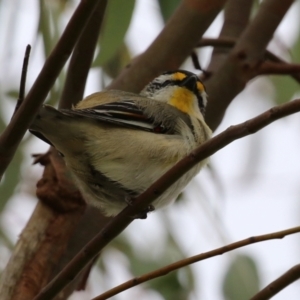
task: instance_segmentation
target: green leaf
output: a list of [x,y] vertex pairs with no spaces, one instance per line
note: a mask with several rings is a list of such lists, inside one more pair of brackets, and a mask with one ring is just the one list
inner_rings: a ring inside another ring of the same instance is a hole
[[245,255],[237,255],[234,260],[229,267],[225,275],[223,283],[223,288],[224,298],[227,300],[232,300],[249,299],[259,291],[259,276],[255,261],[249,256]]
[[[184,255],[179,245],[172,235],[172,231],[169,227],[169,223],[166,215],[164,221],[164,227],[166,230],[167,235],[160,253],[156,253],[153,257],[153,248],[151,247],[140,252],[122,235],[113,240],[103,251],[111,252],[113,247],[125,255],[130,263],[130,271],[135,277],[163,267],[168,264],[172,263],[184,257]],[[190,294],[194,289],[195,281],[190,265],[179,270],[171,272],[163,276],[147,282],[143,284],[143,288],[155,290],[158,293],[166,300],[181,299],[187,299]]]
[[298,38],[293,46],[291,50],[291,55],[293,59],[293,61],[294,61],[298,62],[300,58],[300,53],[299,55],[300,47],[300,37],[299,35],[300,31],[298,27],[298,35],[297,33]]
[[257,13],[260,7],[260,2],[259,0],[255,0],[252,6],[251,13],[251,18],[249,19],[252,19]]
[[287,75],[288,76],[272,76],[272,82],[275,89],[275,103],[279,105],[288,102],[293,97],[295,93],[299,92],[299,83],[297,82],[291,77]]
[[[296,93],[299,93],[299,82],[298,82],[290,76],[288,75],[284,75],[286,76],[271,76],[272,80],[275,90],[276,96],[275,100],[277,104],[281,104],[286,102],[292,99]],[[292,61],[295,62],[299,61],[300,57],[300,34],[299,36],[300,31],[298,29],[298,38],[293,46],[290,50],[286,49],[290,52]]]
[[95,60],[94,64],[101,65],[109,60],[113,57],[123,44],[123,41],[131,20],[135,2],[135,0],[110,0],[108,3],[107,9],[100,37],[100,51]]
[[16,187],[20,180],[21,164],[24,158],[23,155],[21,148],[19,147],[12,161],[6,170],[4,174],[4,177],[0,184],[0,212],[2,212],[6,204],[14,192]]
[[59,38],[61,33],[59,28],[60,20],[65,8],[64,2],[53,2],[42,0],[39,3],[39,12],[38,33],[42,36],[44,47],[44,51],[45,57],[48,57]]
[[158,1],[162,15],[165,21],[168,20],[178,6],[181,1],[182,0],[160,0]]
[[148,282],[149,287],[155,290],[162,295],[163,299],[167,300],[180,299],[188,299],[189,293],[190,295],[191,290],[187,289],[188,288],[183,287],[178,278],[178,273],[181,271],[176,271],[157,279]]
[[38,29],[38,33],[40,33],[42,37],[44,46],[44,53],[46,57],[48,56],[51,50],[53,45],[53,41],[51,32],[50,27],[51,29],[50,18],[50,14],[46,7],[46,6],[43,0],[39,1],[39,18]]
[[[6,170],[4,174],[4,176],[1,182],[0,183],[0,212],[2,212],[6,204],[9,199],[13,194],[17,185],[19,182],[20,176],[20,172],[21,164],[23,160],[23,155],[20,147],[19,147],[12,161]],[[0,132],[3,132],[6,126],[1,114],[0,115]],[[1,96],[0,97],[3,104],[2,94],[0,94]]]
[[131,58],[129,50],[126,44],[122,42],[122,44],[113,57],[103,64],[103,70],[106,74],[112,78],[116,78],[119,74],[125,67],[129,63]]
[[16,102],[19,96],[19,91],[15,89],[11,89],[13,90],[9,90],[5,93],[6,95],[7,96],[15,100]]

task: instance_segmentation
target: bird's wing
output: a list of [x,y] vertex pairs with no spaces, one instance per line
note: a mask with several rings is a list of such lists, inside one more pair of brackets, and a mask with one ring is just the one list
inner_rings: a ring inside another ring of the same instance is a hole
[[96,106],[83,109],[65,110],[59,110],[64,114],[71,116],[79,116],[110,123],[124,127],[126,127],[157,133],[166,133],[170,134],[173,129],[169,124],[164,124],[163,119],[160,122],[155,116],[151,116],[146,113],[145,109],[139,105],[135,101],[129,100],[124,100],[126,101],[115,102],[103,104]]

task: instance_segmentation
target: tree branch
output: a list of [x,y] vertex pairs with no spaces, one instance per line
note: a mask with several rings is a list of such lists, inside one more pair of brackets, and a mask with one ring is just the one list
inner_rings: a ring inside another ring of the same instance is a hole
[[15,109],[12,117],[14,116],[22,103],[23,103],[25,95],[26,82],[28,66],[31,49],[31,45],[27,45],[23,61],[22,71],[21,75],[19,91],[19,95]]
[[71,108],[71,106],[82,100],[87,79],[93,59],[95,50],[97,43],[101,26],[106,8],[107,4],[107,0],[99,1],[93,13],[83,31],[74,49],[70,62],[68,69],[66,80],[62,94],[59,104],[59,108]]
[[[224,15],[224,23],[220,33],[219,38],[224,38],[222,37],[238,39],[248,24],[249,19],[251,11],[253,4],[253,0],[228,0],[225,6]],[[227,57],[229,50],[227,47],[223,48],[219,47],[213,51],[209,66],[208,65],[207,71],[210,73],[215,73],[224,62]]]
[[[66,80],[59,104],[59,108],[69,108],[81,100],[83,96],[89,71],[93,60],[94,54],[107,5],[107,0],[99,1],[89,20],[74,49],[67,72]],[[101,215],[100,211],[91,207],[87,207],[83,213],[82,218],[77,219],[78,223],[74,230],[66,240],[67,246],[66,250],[57,262],[55,269],[49,278],[48,282],[60,272],[65,266],[82,248],[104,226],[103,223],[107,222],[107,218]],[[80,284],[81,290],[85,284],[92,264],[84,270],[55,297],[55,300],[66,299],[73,291],[77,289]],[[72,215],[66,215],[66,218],[72,218]]]
[[51,54],[47,59],[40,73],[24,101],[9,124],[0,137],[0,180],[13,157],[16,150],[26,131],[33,119],[41,103],[43,102],[65,63],[69,57],[75,44],[81,33],[91,14],[99,1],[91,0],[84,0],[86,1],[81,1],[56,46],[53,50]]
[[[229,54],[225,61],[215,74],[206,81],[206,86],[209,96],[209,101],[206,114],[206,120],[212,130],[215,130],[220,123],[228,106],[236,95],[242,91],[249,80],[256,76],[259,67],[263,59],[266,48],[280,22],[293,2],[293,0],[288,0],[284,1],[278,0],[265,0],[261,4],[257,14],[252,21],[243,32],[241,36],[238,40],[235,46]],[[222,101],[219,100],[221,94]]]
[[256,117],[238,125],[232,126],[227,129],[223,132],[206,142],[201,146],[193,151],[186,157],[180,161],[153,184],[144,192],[135,199],[133,205],[127,207],[114,218],[100,231],[98,235],[85,246],[79,254],[74,257],[64,270],[59,274],[42,290],[38,296],[33,299],[38,300],[48,300],[55,296],[63,287],[67,285],[74,276],[102,249],[114,238],[119,234],[132,222],[134,217],[144,210],[158,197],[181,177],[185,173],[199,162],[208,157],[235,140],[254,133],[275,121],[276,120],[286,116],[300,111],[300,99],[272,108]]
[[[43,177],[37,184],[37,195],[40,201],[26,226],[6,268],[0,281],[1,295],[5,298],[9,299],[11,295],[20,299],[32,299],[47,282],[53,277],[53,273],[66,249],[70,237],[85,210],[85,203],[78,190],[73,184],[61,159],[57,154],[56,150],[52,149],[46,155],[40,156],[40,160],[45,166]],[[81,31],[85,28],[75,48],[71,61],[67,79],[68,84],[64,91],[71,97],[63,102],[65,106],[75,99],[74,90],[70,82],[83,90],[87,74],[90,66],[98,37],[101,20],[107,0],[97,1],[86,0],[81,2],[70,21],[52,53],[47,60],[40,74],[22,106],[24,112],[28,110],[28,104],[37,108],[42,99],[41,94],[46,95],[72,50]],[[28,122],[33,113],[20,114],[14,126],[19,126],[20,122]],[[7,149],[7,140],[0,138],[0,154]],[[10,139],[10,147],[15,147],[18,142],[13,135]],[[21,79],[20,98],[24,95],[24,80]],[[6,134],[13,134],[17,127],[13,127],[11,132],[8,128]],[[25,54],[25,66],[28,58]],[[88,17],[92,12],[92,18]],[[87,21],[87,26],[83,27]],[[77,77],[78,73],[82,75]],[[13,118],[17,118],[17,114]],[[84,69],[83,75],[81,73]]]
[[[104,300],[116,295],[137,285],[168,274],[174,271],[192,264],[203,260],[217,256],[248,245],[274,239],[281,239],[288,235],[294,234],[300,232],[300,226],[297,227],[281,231],[258,236],[254,236],[237,242],[232,243],[222,247],[181,260],[156,270],[137,277],[131,279],[127,281],[122,284],[117,286],[94,298],[91,300]],[[268,298],[254,298],[251,300],[259,300],[268,299]],[[293,273],[288,277],[294,276],[293,279],[296,280],[295,275],[296,275],[294,270]],[[298,276],[300,278],[300,272],[297,268]]]
[[258,70],[258,74],[262,75],[267,74],[271,74],[275,75],[282,74],[286,74],[284,75],[291,74],[300,73],[300,64],[279,63],[270,62],[265,62],[261,64]]
[[[32,299],[48,281],[62,254],[64,253],[68,239],[73,230],[84,211],[85,204],[80,194],[74,187],[70,177],[66,176],[66,170],[64,164],[55,150],[51,155],[48,153],[38,158],[39,162],[45,166],[43,176],[38,183],[37,195],[40,200],[36,207],[20,237],[7,265],[0,279],[0,289],[1,299],[14,299],[23,300]],[[48,203],[51,203],[51,210],[49,207]]]
[[[80,3],[78,7],[56,47],[47,60],[41,72],[13,121],[0,138],[0,174],[3,174],[13,155],[16,148],[39,106],[42,102],[53,84],[63,65],[69,56],[83,28],[86,21],[96,5],[102,6],[95,1],[85,0]],[[181,26],[179,23],[184,23],[181,32],[188,30],[191,34],[185,34],[179,35],[174,29],[171,36],[176,35],[177,41],[181,39],[186,40],[188,35],[189,45],[196,42],[191,41],[196,32],[195,28],[199,28],[203,33],[213,20],[215,15],[219,12],[223,3],[227,0],[202,0],[198,1],[190,0],[185,0],[185,9],[176,17],[193,16],[190,21],[190,18],[177,19],[178,23],[176,28]],[[168,61],[172,60],[173,51],[176,55],[179,52],[181,56],[181,60],[185,59],[182,49],[174,52],[175,45],[166,43],[165,49],[162,53],[169,58]],[[64,100],[60,106],[70,106],[70,101],[74,101],[72,89],[72,83],[75,80],[70,80],[70,86],[65,88]],[[81,42],[77,42],[77,50],[81,51],[84,46],[82,41],[85,37],[82,37]],[[192,50],[192,46],[185,48],[184,52],[188,53]],[[142,77],[138,74],[136,79],[143,82]],[[152,63],[154,59],[160,56],[156,55],[150,59]],[[179,60],[177,58],[178,64],[173,68],[178,68],[179,64]],[[83,87],[81,84],[81,90],[77,93],[82,93]],[[17,274],[12,274],[9,270],[5,270],[13,276]],[[74,51],[74,60],[75,62],[76,51]],[[22,271],[21,265],[17,270]],[[144,79],[145,84],[149,79]],[[143,59],[139,62],[143,65]],[[27,258],[32,255],[34,249]],[[144,59],[148,60],[147,54]],[[75,68],[74,65],[68,69]],[[51,206],[54,203],[47,203]],[[205,16],[208,11],[208,17]],[[140,84],[142,88],[144,83]],[[49,270],[53,267],[50,265]],[[186,44],[181,42],[178,44]],[[157,54],[161,54],[159,50]],[[16,135],[14,131],[18,131]],[[199,18],[199,15],[204,17]],[[86,81],[83,78],[82,82]],[[31,277],[27,276],[28,280]],[[45,278],[44,284],[47,280]],[[164,66],[161,67],[165,70]],[[170,32],[164,35],[168,35]],[[73,76],[75,71],[73,70]],[[139,73],[137,69],[136,73]],[[98,222],[98,225],[102,223]]]
[[[260,70],[258,70],[258,74],[279,74],[289,75],[293,78],[300,83],[300,72],[298,68],[299,64],[292,64],[280,58],[276,55],[270,51],[266,50],[265,54],[265,58],[273,62],[279,63],[275,64],[269,65],[271,69],[267,70],[268,62],[264,62],[265,66],[260,66]],[[220,38],[202,38],[197,46],[200,47],[212,46],[215,47],[224,47],[233,48],[236,43],[236,39],[225,37]],[[280,70],[276,73],[275,68],[276,70],[278,65],[280,66],[279,68]]]
[[178,69],[185,59],[189,56],[199,40],[225,4],[226,0],[183,0],[160,34],[145,52],[133,60],[131,64],[118,76],[108,88],[124,90],[132,92],[140,92],[144,86],[156,76],[164,71]]
[[249,300],[265,300],[269,299],[288,286],[298,279],[300,278],[300,264],[297,264],[281,276],[272,282],[259,292],[253,297]]
[[[78,222],[75,230],[70,236],[67,247],[66,251],[59,262],[55,267],[54,276],[51,276],[51,279],[59,273],[70,261],[74,257],[79,253],[82,249],[101,229],[105,227],[110,218],[103,216],[98,208],[87,206],[87,207],[82,217],[77,220]],[[83,269],[83,272],[79,273],[74,280],[73,280],[62,290],[59,293],[54,299],[59,300],[66,299],[70,295],[76,290],[84,289],[89,273],[91,265],[87,264],[86,269]]]
[[[80,95],[82,95],[84,87],[85,79],[80,80],[80,75],[81,77],[83,67],[81,65],[84,58],[78,56],[83,54],[86,55],[86,51],[85,49],[87,41],[85,41],[85,36],[95,32],[94,27],[99,25],[92,25],[92,16],[89,22],[91,24],[91,29],[88,29],[88,24],[85,30],[77,44],[74,50],[70,64],[66,83],[61,102],[59,107],[64,107],[69,106],[71,102],[74,103],[81,99]],[[67,263],[69,259],[66,259],[66,257],[72,258],[86,243],[89,240],[103,227],[103,222],[107,222],[108,218],[101,217],[99,212],[94,210],[89,214],[84,214],[80,227],[78,227],[75,234],[70,242],[66,255],[64,255],[63,264]],[[191,19],[185,19],[180,20],[180,15],[183,19],[184,15],[180,14],[179,19],[175,20],[176,24],[176,27],[184,26],[188,27],[181,31],[190,30],[188,26],[192,27],[193,25],[197,25],[197,30],[193,29],[191,36],[187,36],[190,40],[189,44],[193,42],[197,41],[199,37],[194,41],[192,39],[194,34],[202,34],[197,31],[199,27],[198,23],[205,24],[202,22],[207,22],[207,18],[200,18],[196,19],[195,16],[192,20],[192,24],[187,24],[182,20],[189,20],[188,23],[190,23]],[[165,44],[167,53],[162,53],[169,56],[169,61],[173,61],[173,54],[174,50],[171,44]],[[175,33],[177,39],[186,39],[187,35],[186,34],[180,35],[175,30],[173,36]],[[203,11],[206,8],[208,1],[201,0],[199,5],[201,9],[201,2]],[[60,292],[59,296],[65,297],[67,290],[72,290],[68,288]],[[219,2],[226,1],[213,0],[212,3],[214,3],[211,9]],[[76,241],[77,248],[75,250],[72,240]],[[158,55],[155,55],[155,59],[160,56],[162,50],[159,50]],[[85,232],[85,238],[81,239],[81,232]],[[101,21],[95,15],[95,19],[94,23]],[[193,1],[187,1],[191,7],[193,5]],[[135,70],[138,72],[143,71],[145,67],[141,69]],[[203,25],[199,28],[203,31],[203,26],[209,26],[207,25]],[[177,44],[184,45],[186,47],[185,43],[181,42]],[[141,81],[141,76],[138,74],[138,80]],[[154,58],[151,58],[151,64],[152,64]],[[185,50],[186,52],[191,51],[192,46],[190,50]],[[91,222],[91,219],[96,221],[98,222]],[[186,59],[183,55],[181,59]],[[190,12],[193,16],[194,11]],[[147,61],[148,56],[144,57]],[[87,66],[90,62],[86,62]],[[144,82],[148,82],[147,78]],[[61,271],[58,267],[57,271]],[[100,8],[100,3],[97,8]],[[76,280],[71,283],[74,284]],[[164,35],[167,36],[168,32]]]

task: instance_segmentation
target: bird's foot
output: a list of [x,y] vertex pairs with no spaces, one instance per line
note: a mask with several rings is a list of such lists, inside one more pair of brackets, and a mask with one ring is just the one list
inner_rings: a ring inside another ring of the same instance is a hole
[[[135,219],[146,219],[149,212],[151,212],[155,210],[155,207],[153,205],[149,205],[148,207],[132,217]],[[134,199],[130,197],[126,197],[125,200],[128,205],[128,206],[132,206],[134,203]]]

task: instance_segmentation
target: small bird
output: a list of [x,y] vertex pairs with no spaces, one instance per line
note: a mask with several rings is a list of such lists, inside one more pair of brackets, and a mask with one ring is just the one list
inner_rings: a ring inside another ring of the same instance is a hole
[[[87,203],[99,207],[106,216],[114,216],[127,206],[129,202],[143,192],[180,160],[211,137],[211,131],[204,121],[204,116],[207,99],[204,85],[195,74],[182,70],[176,70],[163,73],[152,81],[138,94],[115,90],[107,90],[90,95],[71,109],[56,109],[48,105],[42,106],[30,128],[30,132],[56,148],[64,158],[67,167],[73,175]],[[196,165],[151,204],[156,209],[172,202],[206,162],[206,160]]]

